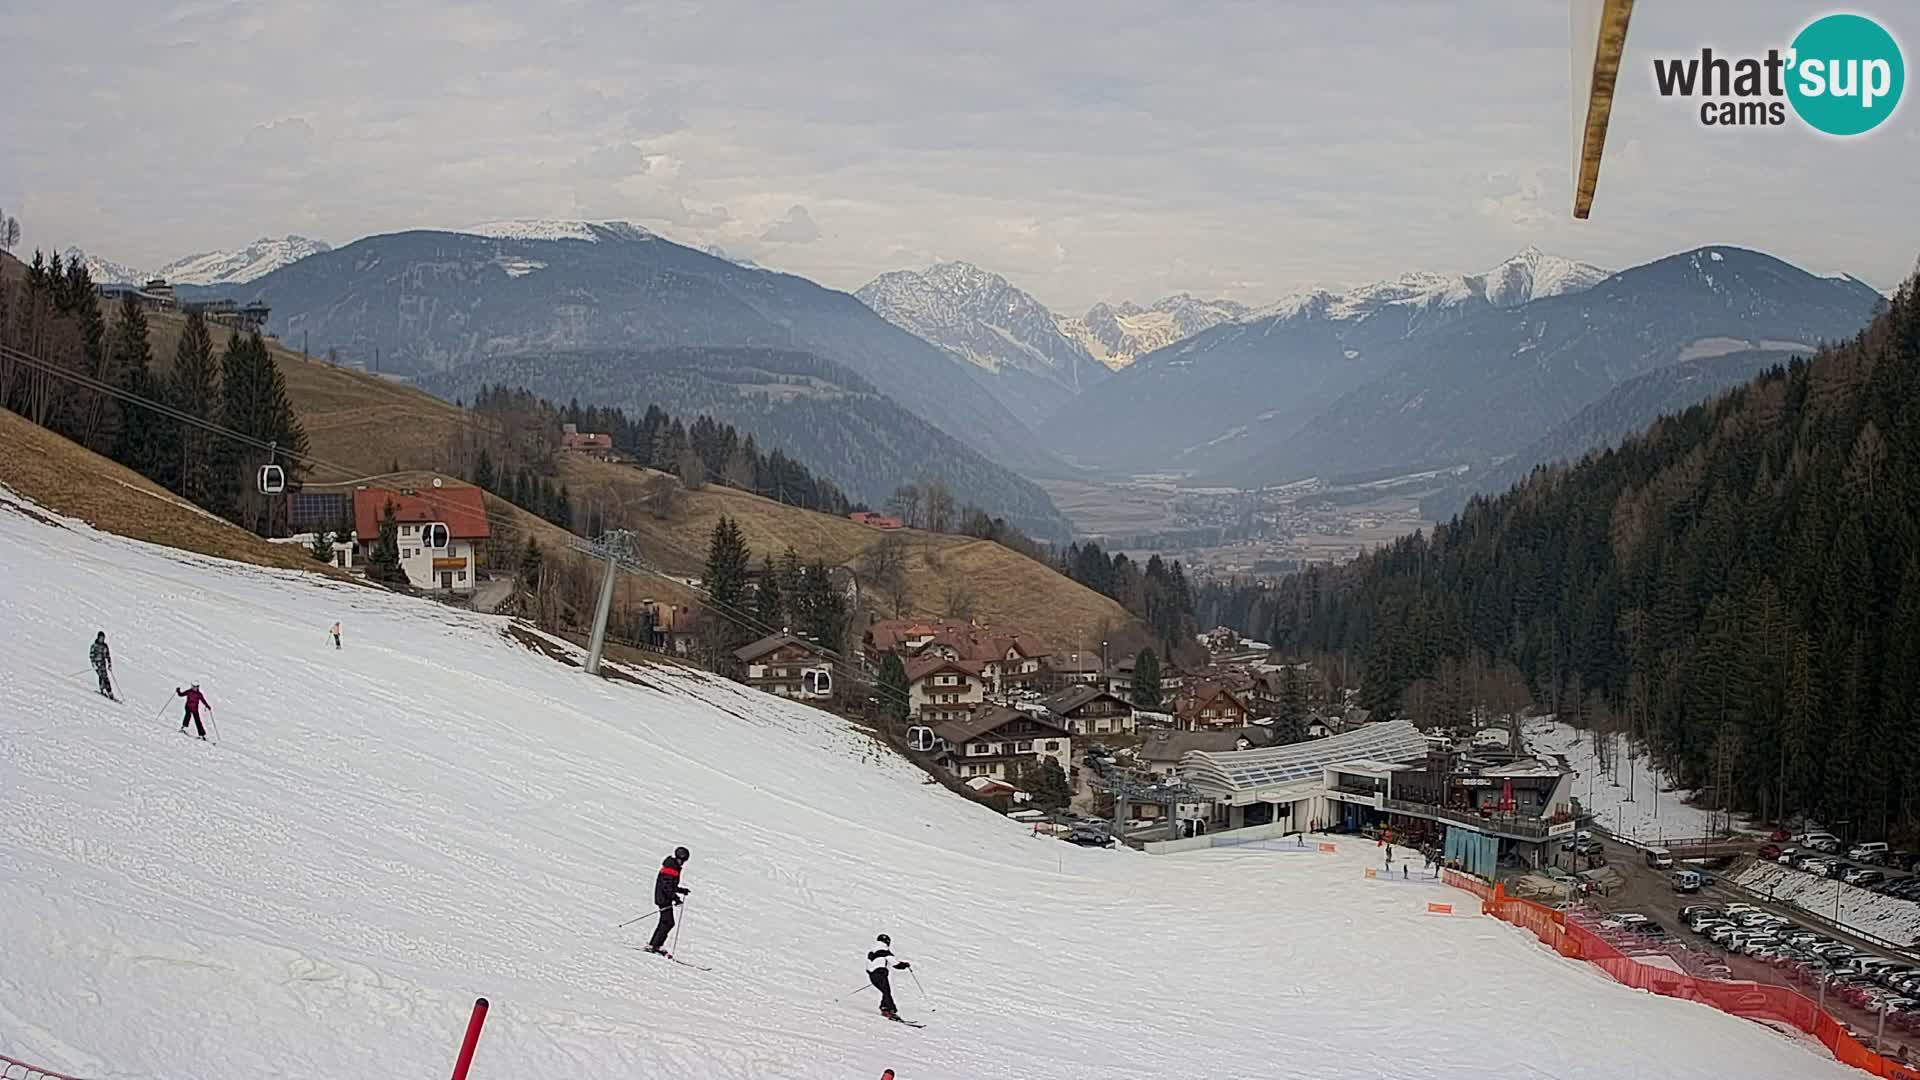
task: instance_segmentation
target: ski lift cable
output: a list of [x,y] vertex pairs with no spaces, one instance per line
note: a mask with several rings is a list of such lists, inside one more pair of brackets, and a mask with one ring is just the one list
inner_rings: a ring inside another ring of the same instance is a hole
[[[219,436],[313,468],[330,470],[354,478],[359,472],[309,453],[298,453],[278,447],[277,443],[263,440],[81,373],[55,365],[9,345],[0,344],[0,356],[140,407]],[[616,554],[616,562],[630,572],[661,578],[694,592],[715,612],[744,628],[768,637],[781,632],[744,611],[719,601],[704,587],[689,584],[626,554]],[[867,673],[844,660],[836,650],[820,649],[832,667],[857,682]],[[429,494],[421,496],[440,512],[450,511],[454,518],[473,518],[473,512]],[[662,545],[692,559],[694,554],[672,541],[657,540]],[[907,699],[900,699],[897,704],[911,704]]]
[[[762,622],[755,616],[732,605],[721,602],[702,586],[690,585],[649,565],[635,556],[590,547],[590,542],[583,542],[573,547],[605,558],[611,555],[616,565],[627,572],[662,578],[688,589],[706,601],[708,608],[736,625],[765,637],[777,635],[780,631]],[[838,671],[854,682],[860,682],[868,673],[855,666],[836,650],[819,647],[820,652],[832,670]],[[902,697],[895,691],[888,695],[895,704],[911,705],[910,696]],[[667,540],[664,545],[686,554],[685,550]],[[872,688],[877,694],[883,690],[876,681]]]
[[[77,384],[233,441],[267,452],[275,457],[306,465],[313,471],[326,470],[351,478],[359,478],[360,471],[318,457],[310,453],[298,453],[280,447],[275,443],[236,430],[94,378],[44,361],[14,347],[0,344],[0,356],[66,379]],[[427,493],[419,496],[430,503],[438,513],[449,513],[456,518],[474,518],[472,510],[448,502],[433,494]]]

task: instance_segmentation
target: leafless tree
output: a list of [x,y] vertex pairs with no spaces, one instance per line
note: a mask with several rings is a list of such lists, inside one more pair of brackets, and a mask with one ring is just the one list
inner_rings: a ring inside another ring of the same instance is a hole
[[907,546],[898,535],[887,535],[868,548],[861,556],[862,578],[888,599],[896,616],[905,616],[908,597]]
[[976,612],[976,596],[970,585],[964,579],[950,579],[944,587],[943,603],[945,614],[952,619],[970,620]]
[[699,491],[703,489],[707,480],[706,468],[698,453],[689,447],[682,451],[678,465],[678,474],[683,487],[688,491]]
[[905,484],[896,488],[890,501],[890,505],[903,524],[910,528],[920,528],[923,503],[923,493],[917,484]]
[[10,251],[18,244],[21,234],[21,228],[17,219],[0,212],[0,250]]
[[955,500],[950,488],[942,477],[934,477],[924,481],[920,486],[925,515],[924,525],[927,529],[937,532],[951,532],[955,523]]

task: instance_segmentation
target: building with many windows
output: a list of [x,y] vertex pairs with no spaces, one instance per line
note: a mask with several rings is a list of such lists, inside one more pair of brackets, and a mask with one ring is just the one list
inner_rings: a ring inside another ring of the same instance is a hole
[[1042,759],[1052,759],[1071,775],[1071,734],[1043,711],[1031,711],[988,705],[963,718],[934,726],[934,734],[945,742],[951,770],[962,779],[984,777],[1016,783],[1026,767]]

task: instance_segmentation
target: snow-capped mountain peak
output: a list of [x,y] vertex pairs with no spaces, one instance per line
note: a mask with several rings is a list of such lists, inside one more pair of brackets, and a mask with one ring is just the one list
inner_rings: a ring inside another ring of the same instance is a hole
[[202,285],[249,282],[308,256],[331,250],[327,243],[295,235],[288,235],[280,239],[262,238],[241,249],[205,252],[180,259],[160,268],[154,275],[175,284]]
[[989,372],[1000,373],[1009,368],[1037,376],[1071,393],[1079,391],[1082,380],[1103,372],[1084,348],[1062,332],[1052,311],[1000,275],[967,262],[951,261],[936,263],[924,271],[884,272],[854,294],[885,319]]
[[131,267],[90,254],[77,247],[69,247],[62,254],[63,261],[67,263],[78,261],[85,266],[94,284],[133,285],[145,284],[149,276]]
[[1128,300],[1116,305],[1097,303],[1082,318],[1060,318],[1060,329],[1108,367],[1117,370],[1131,364],[1135,358],[1223,323],[1245,317],[1250,310],[1244,305],[1225,299],[1201,299],[1184,292],[1167,296],[1144,308]]
[[502,239],[553,241],[570,240],[598,242],[604,239],[641,240],[654,238],[657,234],[630,221],[614,220],[600,222],[566,219],[506,219],[476,224],[456,231],[467,234]]
[[1388,309],[1418,312],[1463,310],[1481,304],[1498,308],[1513,308],[1537,299],[1583,291],[1608,278],[1607,270],[1560,256],[1550,255],[1531,245],[1486,272],[1470,274],[1444,274],[1420,271],[1404,273],[1396,278],[1343,289],[1314,288],[1296,292],[1256,312],[1257,317],[1286,319],[1321,318],[1342,321],[1364,318]]
[[240,249],[204,252],[178,259],[152,271],[145,271],[86,253],[77,247],[68,249],[63,255],[69,260],[79,257],[88,268],[93,280],[99,284],[143,284],[157,277],[173,284],[196,285],[235,284],[249,282],[310,255],[331,250],[327,243],[295,235],[289,235],[280,239],[262,238]]

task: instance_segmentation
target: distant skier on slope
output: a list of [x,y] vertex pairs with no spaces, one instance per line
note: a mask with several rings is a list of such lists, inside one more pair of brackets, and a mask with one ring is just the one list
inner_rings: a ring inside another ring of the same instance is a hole
[[683,846],[676,848],[673,854],[665,858],[656,878],[654,890],[654,901],[660,912],[656,927],[646,951],[665,954],[664,945],[675,924],[673,909],[690,890],[679,885],[681,870],[690,856],[689,850]]
[[202,705],[211,712],[211,706],[196,682],[184,691],[176,687],[176,695],[185,698],[185,710],[180,731],[185,734],[189,720],[193,724],[200,739],[205,740],[207,732],[202,724],[199,712]]
[[337,650],[341,648],[341,624],[337,621],[330,627],[330,633]]
[[111,681],[111,658],[105,632],[100,630],[89,650],[90,662],[97,676],[99,685],[99,693],[110,698],[114,697]]
[[910,964],[893,954],[890,949],[890,936],[881,933],[876,939],[875,945],[867,955],[869,981],[882,993],[880,1013],[890,1019],[897,1019],[897,1009],[891,993],[889,968],[901,970],[910,969]]

